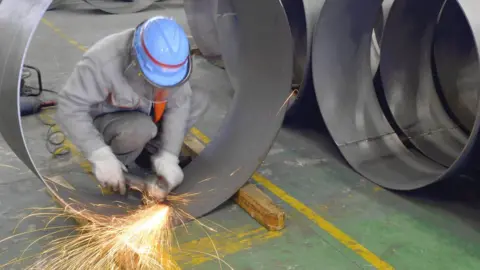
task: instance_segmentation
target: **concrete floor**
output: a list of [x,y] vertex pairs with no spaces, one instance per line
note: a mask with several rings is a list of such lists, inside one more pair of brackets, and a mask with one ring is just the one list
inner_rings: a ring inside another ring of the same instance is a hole
[[[332,149],[327,135],[308,126],[297,126],[293,128],[284,128],[258,172],[265,177],[252,180],[288,212],[287,228],[280,232],[268,232],[247,215],[241,208],[229,202],[202,220],[219,229],[217,233],[210,233],[218,251],[225,261],[235,269],[333,269],[385,269],[392,267],[399,269],[476,269],[480,263],[479,185],[460,180],[453,183],[444,183],[428,190],[407,195],[383,190],[350,170]],[[71,5],[63,9],[47,12],[45,19],[39,26],[27,58],[27,63],[42,69],[45,87],[55,91],[59,90],[82,53],[81,49],[110,33],[134,26],[142,20],[155,14],[166,14],[176,18],[185,25],[185,17],[182,8],[166,3],[141,13],[125,15],[107,15],[90,10],[84,5]],[[53,206],[53,202],[46,193],[42,183],[18,160],[2,140],[0,148],[0,239],[10,236],[17,222],[28,213],[27,208]],[[211,137],[215,134],[227,109],[231,88],[224,71],[211,65],[201,58],[196,58],[192,84],[194,90],[210,91],[212,103],[204,119],[197,125],[200,130]],[[87,179],[88,175],[69,157],[52,160],[45,147],[46,126],[35,115],[22,119],[30,150],[38,166],[46,175],[61,174],[68,179]],[[211,253],[215,252],[207,235],[196,225],[188,231],[178,229],[176,233],[183,249]],[[0,242],[0,265],[17,256],[34,240],[45,233],[35,233]],[[208,256],[198,253],[175,256],[177,261],[184,269],[220,269],[219,262]],[[19,232],[41,228],[42,220],[30,219],[20,224]],[[35,244],[27,251],[27,255],[41,251],[40,244]],[[25,264],[9,266],[5,269],[24,269]],[[445,189],[452,195],[444,196]]]

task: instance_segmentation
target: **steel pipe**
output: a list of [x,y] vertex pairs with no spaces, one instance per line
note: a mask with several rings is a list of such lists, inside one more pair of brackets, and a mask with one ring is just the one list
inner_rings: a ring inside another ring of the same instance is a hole
[[[236,12],[231,4],[231,0],[205,0],[200,2],[196,1],[187,0],[185,5],[187,17],[189,17],[189,24],[192,30],[192,35],[200,51],[205,50],[207,53],[207,59],[222,59],[227,72],[234,89],[236,89],[236,73],[238,69],[238,60],[241,55],[239,52],[237,42]],[[294,43],[294,67],[292,84],[299,86],[297,95],[288,102],[287,106],[290,107],[294,102],[302,97],[303,92],[311,88],[305,89],[305,83],[311,77],[310,68],[311,34],[319,12],[324,1],[308,0],[299,1],[291,0],[281,0],[282,4],[286,10]],[[216,15],[212,21],[211,14],[212,10],[216,10]]]
[[[327,1],[323,8],[315,30],[312,59],[314,80],[318,103],[327,128],[344,157],[353,168],[368,179],[386,188],[398,190],[411,190],[423,187],[438,181],[455,177],[473,177],[477,166],[475,162],[479,157],[478,120],[476,120],[469,139],[449,166],[444,166],[421,153],[394,129],[397,124],[394,117],[388,115],[390,111],[387,103],[382,101],[381,95],[377,95],[372,85],[369,63],[369,50],[371,31],[374,26],[375,13],[381,9],[381,0],[358,1],[352,0]],[[403,24],[411,31],[424,31],[432,26],[428,23],[419,23],[424,18],[437,19],[423,4],[430,3],[430,9],[439,11],[439,4],[432,1],[395,0],[387,20],[381,50],[381,76],[386,69],[391,73],[397,84],[410,83],[404,79],[411,75],[407,69],[416,69],[412,64],[402,64],[411,59],[426,61],[427,57],[408,47],[423,42],[415,39],[419,37],[426,38],[418,33],[408,37],[414,40],[407,41],[408,46],[399,47],[387,35],[404,35],[398,27],[396,33],[389,33],[388,29],[394,25]],[[477,49],[480,42],[479,20],[475,14],[480,6],[475,0],[461,0],[459,5],[463,6],[476,40]],[[426,102],[424,96],[418,95],[422,98],[408,96],[402,102]],[[403,18],[404,12],[409,14],[410,20],[418,23],[413,26],[408,21],[401,24],[399,18]],[[410,84],[411,87],[425,86],[428,79],[428,72],[420,85]],[[396,59],[392,55],[395,50],[407,60]],[[403,49],[416,54],[412,57],[398,50]],[[391,94],[403,94],[398,91],[412,91],[401,88]],[[403,87],[387,81],[387,86]],[[387,65],[390,70],[383,68],[382,64]],[[415,70],[423,75],[424,70]],[[434,95],[430,94],[429,98],[438,98]],[[389,63],[396,60],[401,63]],[[431,114],[432,119],[438,115]],[[413,110],[408,107],[402,110]]]
[[450,166],[456,159],[462,150],[468,138],[468,134],[464,133],[450,118],[446,112],[436,90],[431,67],[431,62],[433,37],[437,19],[445,0],[426,0],[422,1],[410,0],[396,0],[391,9],[384,30],[381,51],[382,51],[380,67],[385,97],[391,114],[396,124],[418,150],[433,160],[445,166]]
[[312,55],[312,68],[317,100],[325,123],[334,141],[349,164],[359,173],[368,179],[386,188],[405,190],[411,190],[428,185],[436,181],[446,168],[430,160],[415,150],[407,149],[384,116],[373,86],[371,73],[370,50],[372,33],[377,15],[381,8],[382,0],[368,0],[362,1],[350,0],[326,1],[320,15],[314,35]]
[[[174,191],[178,194],[193,193],[192,202],[180,208],[195,217],[199,217],[209,213],[232,196],[249,179],[266,155],[282,123],[285,112],[283,104],[290,93],[291,78],[293,63],[292,58],[293,44],[286,14],[280,2],[276,0],[233,0],[233,4],[238,16],[238,40],[242,53],[238,72],[239,90],[236,94],[231,107],[218,134],[199,156],[185,170],[185,182]],[[0,70],[3,75],[0,79],[0,132],[12,150],[38,178],[43,181],[52,195],[63,205],[67,205],[78,210],[87,209],[107,215],[126,215],[126,208],[110,207],[99,207],[99,205],[113,206],[116,200],[127,206],[134,207],[139,206],[139,201],[130,197],[123,197],[115,195],[102,196],[95,183],[86,181],[74,186],[75,190],[47,181],[36,168],[27,148],[20,123],[19,102],[19,84],[24,58],[33,34],[43,15],[51,3],[51,0],[3,0],[0,6],[0,24],[3,30],[0,51]]]
[[443,98],[445,105],[451,113],[450,117],[454,119],[465,131],[469,132],[474,124],[478,103],[478,93],[480,85],[480,80],[478,66],[478,58],[471,29],[462,10],[456,1],[446,1],[445,6],[440,15],[438,24],[435,31],[434,50],[434,59],[438,80],[441,87],[440,92]]
[[[207,59],[221,59],[232,84],[235,90],[237,82],[236,76],[238,59],[240,56],[238,49],[238,45],[236,40],[237,30],[235,25],[236,19],[236,14],[230,0],[210,0],[202,2],[187,0],[186,11],[194,40],[198,40],[197,44],[200,50],[205,50],[207,53]],[[294,68],[292,84],[298,86],[298,91],[296,97],[291,99],[287,104],[290,109],[295,103],[300,107],[307,105],[300,100],[313,96],[309,93],[303,94],[307,91],[313,91],[312,87],[308,84],[311,80],[311,55],[312,33],[324,0],[304,0],[300,1],[290,0],[281,0],[287,14],[294,42]],[[376,38],[377,35],[380,40],[383,29],[384,20],[387,16],[393,0],[389,0],[383,2],[383,12],[379,13],[376,29],[373,33],[372,50],[372,77],[376,72],[379,60],[379,43]],[[216,18],[212,20],[211,17],[212,10],[215,10],[216,3]]]

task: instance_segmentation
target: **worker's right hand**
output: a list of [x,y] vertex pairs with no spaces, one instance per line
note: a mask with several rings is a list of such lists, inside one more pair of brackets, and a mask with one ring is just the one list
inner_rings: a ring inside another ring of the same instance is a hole
[[126,187],[125,182],[123,171],[126,171],[126,167],[120,162],[112,151],[109,146],[106,146],[96,150],[92,153],[88,159],[93,165],[93,172],[97,179],[104,188],[108,187],[112,188],[116,192],[120,191],[120,194],[124,195],[126,191]]

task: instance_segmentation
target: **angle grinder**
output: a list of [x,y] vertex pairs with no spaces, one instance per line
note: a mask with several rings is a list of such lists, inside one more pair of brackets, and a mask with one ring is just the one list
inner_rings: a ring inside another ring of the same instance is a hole
[[154,200],[158,203],[162,203],[166,198],[168,194],[168,185],[166,181],[161,177],[154,175],[150,175],[145,178],[140,177],[129,173],[124,173],[124,177],[127,185],[127,191],[126,196],[128,196],[128,190],[135,190],[141,192],[145,196]]

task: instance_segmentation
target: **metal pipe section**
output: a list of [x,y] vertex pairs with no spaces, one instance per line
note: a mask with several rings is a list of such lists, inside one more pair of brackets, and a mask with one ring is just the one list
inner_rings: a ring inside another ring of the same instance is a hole
[[[190,6],[186,9],[187,17],[191,18],[189,25],[193,28],[192,35],[195,41],[198,39],[197,45],[202,52],[202,47],[209,49],[207,58],[217,57],[222,59],[234,89],[238,89],[236,75],[238,68],[238,60],[241,56],[239,52],[237,43],[236,12],[231,4],[231,0],[214,0],[209,1],[205,7],[198,7],[195,11],[192,7],[191,0],[187,0],[186,5]],[[321,7],[325,1],[311,0],[305,0],[301,1],[291,0],[281,0],[282,4],[287,13],[291,32],[294,42],[294,64],[292,84],[298,86],[296,97],[289,100],[286,107],[290,108],[295,102],[303,97],[303,92],[312,88],[304,86],[311,76],[310,67],[311,35]],[[216,4],[217,4],[216,15],[216,19],[212,21],[210,13],[213,8],[207,6]],[[206,36],[215,38],[205,42]],[[197,0],[195,5],[201,6]],[[199,28],[204,28],[203,33]],[[208,12],[201,12],[206,9]],[[207,46],[208,43],[212,45]]]
[[407,136],[414,146],[429,158],[447,167],[453,163],[463,149],[468,137],[450,118],[446,112],[437,93],[432,74],[431,64],[432,46],[434,31],[440,11],[445,1],[441,0],[396,0],[392,7],[384,29],[380,67],[385,97],[394,120],[403,133]]
[[[240,56],[238,48],[236,22],[236,14],[230,0],[185,0],[185,9],[193,37],[197,46],[208,59],[214,62],[221,59],[234,89],[237,89],[237,63]],[[307,84],[311,79],[311,55],[312,33],[324,0],[281,0],[287,14],[294,42],[294,67],[292,84],[296,86],[298,93],[287,104],[289,109],[295,104],[300,107],[305,105],[301,100],[313,96],[305,92],[314,90]],[[393,0],[383,2],[383,12],[379,14],[376,29],[373,33],[372,50],[372,76],[376,73],[379,60],[379,43],[376,38],[378,36],[380,40],[385,18],[386,18]],[[216,16],[211,14],[216,11]]]
[[[370,39],[376,15],[381,9],[382,0],[357,1],[353,0],[339,0],[327,1],[322,10],[315,30],[312,59],[315,89],[323,119],[333,139],[347,161],[356,171],[372,181],[386,188],[398,190],[411,190],[423,187],[441,180],[457,177],[472,177],[477,167],[475,163],[479,155],[478,120],[476,120],[469,137],[460,130],[448,116],[439,99],[432,78],[430,63],[434,27],[443,3],[435,0],[424,1],[404,0],[396,0],[392,6],[384,29],[381,50],[380,73],[384,88],[374,90],[372,83],[369,64]],[[475,13],[480,6],[475,0],[458,1],[467,16],[478,49],[480,29]],[[430,149],[419,143],[419,139],[430,140]],[[441,142],[436,136],[443,136]]]
[[91,5],[97,9],[101,10],[107,13],[116,14],[136,13],[144,10],[151,6],[157,0],[136,0],[130,1],[108,0],[83,0],[87,3]]
[[446,1],[445,6],[442,11],[436,29],[434,45],[434,59],[437,76],[440,86],[439,92],[446,106],[451,113],[450,117],[456,121],[465,131],[470,132],[475,120],[478,101],[478,94],[480,83],[480,79],[478,65],[478,58],[471,30],[463,12],[456,1]]
[[419,188],[435,182],[444,171],[444,167],[426,158],[418,152],[407,148],[386,119],[376,95],[372,80],[370,62],[370,50],[372,33],[377,15],[381,8],[382,0],[368,0],[362,1],[350,0],[326,1],[320,15],[314,35],[312,55],[312,68],[317,100],[325,123],[334,141],[349,164],[359,173],[368,179],[382,186],[393,189],[408,190]]
[[[249,179],[266,155],[283,121],[285,110],[282,106],[290,93],[293,64],[293,44],[286,14],[279,0],[233,0],[232,3],[237,13],[238,21],[238,40],[242,53],[238,72],[239,90],[235,96],[230,109],[218,134],[199,156],[185,170],[185,182],[173,192],[178,194],[189,193],[196,194],[187,206],[180,206],[195,218],[209,213],[232,196]],[[64,205],[69,205],[70,209],[79,210],[88,209],[98,213],[109,215],[125,215],[128,208],[110,207],[99,207],[99,205],[113,206],[117,200],[125,206],[136,207],[140,201],[115,195],[103,196],[97,190],[97,194],[86,188],[78,187],[74,190],[50,182],[42,176],[35,166],[26,146],[20,121],[19,104],[19,85],[22,68],[31,38],[43,15],[51,3],[51,0],[3,0],[0,6],[0,23],[3,29],[0,50],[0,70],[3,75],[0,79],[0,133],[13,151],[39,179],[43,181],[52,195]]]

